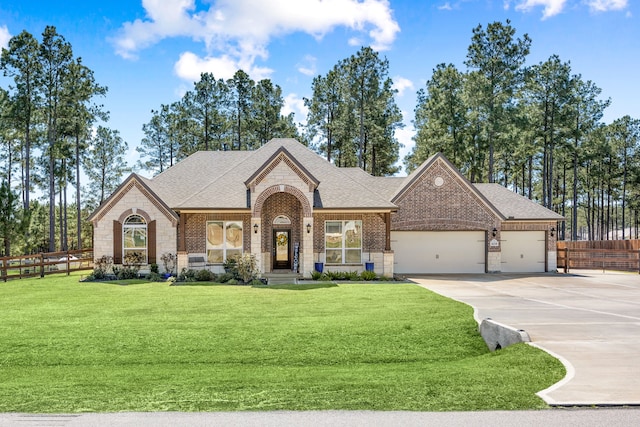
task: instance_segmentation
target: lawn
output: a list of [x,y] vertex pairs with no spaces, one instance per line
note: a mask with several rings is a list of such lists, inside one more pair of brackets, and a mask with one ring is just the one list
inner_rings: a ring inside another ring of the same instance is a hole
[[0,412],[60,413],[114,411],[198,411],[359,409],[380,410],[468,410],[545,408],[546,404],[534,394],[564,377],[563,365],[545,353],[522,343],[490,354],[479,334],[470,308],[412,284],[362,284],[260,287],[226,286],[169,286],[165,283],[130,283],[126,285],[78,282],[79,276],[54,275],[41,279],[22,279],[0,284]]

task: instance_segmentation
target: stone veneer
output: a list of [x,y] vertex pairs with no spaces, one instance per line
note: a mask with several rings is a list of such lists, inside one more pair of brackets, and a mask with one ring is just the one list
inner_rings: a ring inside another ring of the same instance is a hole
[[162,271],[161,256],[165,253],[176,253],[176,244],[177,224],[175,220],[168,218],[155,201],[149,199],[146,193],[142,191],[138,185],[133,185],[118,198],[114,198],[111,209],[106,210],[99,220],[94,221],[94,258],[99,258],[104,255],[113,256],[114,252],[113,241],[113,221],[122,221],[128,212],[139,214],[145,212],[142,216],[156,222],[156,262]]

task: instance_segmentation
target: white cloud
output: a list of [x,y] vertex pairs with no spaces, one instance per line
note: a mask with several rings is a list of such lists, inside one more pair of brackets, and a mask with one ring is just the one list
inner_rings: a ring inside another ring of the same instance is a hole
[[301,73],[307,76],[312,77],[316,75],[317,70],[316,66],[317,58],[311,55],[306,55],[301,63],[297,64],[297,70]]
[[544,6],[543,15],[543,19],[545,19],[556,15],[562,12],[566,3],[566,0],[522,0],[516,5],[515,9],[519,11],[529,12],[534,8],[540,6]]
[[12,37],[6,25],[2,26],[0,26],[0,49],[3,48],[7,48],[8,46],[9,41]]
[[195,73],[191,70],[185,70],[186,66],[219,67],[233,63],[240,65],[249,73],[256,59],[266,59],[268,55],[267,46],[272,38],[295,33],[305,33],[319,39],[337,27],[346,27],[357,33],[368,37],[368,42],[375,51],[389,49],[400,29],[393,16],[388,0],[269,0],[214,0],[196,4],[196,0],[141,0],[147,14],[146,18],[124,23],[117,36],[112,41],[118,54],[126,58],[135,58],[140,51],[166,38],[187,37],[197,42],[203,42],[207,49],[207,55],[195,61],[193,52],[185,58],[185,52],[180,58],[189,64],[176,64],[176,68],[186,75]]
[[438,7],[438,10],[445,10],[449,11],[453,10],[453,8],[449,2],[447,2]]
[[398,76],[393,78],[393,89],[397,90],[400,97],[404,95],[404,91],[408,89],[413,89],[414,85],[412,81],[403,77]]
[[295,116],[295,121],[299,123],[305,123],[308,113],[308,108],[304,104],[304,100],[294,93],[292,93],[287,95],[284,99],[284,105],[281,111],[281,114],[285,115],[285,116],[293,112]]
[[599,12],[616,11],[625,9],[628,5],[628,0],[587,0],[586,2],[592,12]]
[[175,74],[184,80],[193,81],[200,81],[200,73],[212,73],[216,79],[228,79],[232,77],[238,69],[242,69],[254,79],[259,80],[267,77],[272,73],[271,69],[255,66],[251,63],[245,62],[238,60],[227,55],[222,55],[218,57],[208,57],[202,58],[191,52],[183,52],[174,66]]

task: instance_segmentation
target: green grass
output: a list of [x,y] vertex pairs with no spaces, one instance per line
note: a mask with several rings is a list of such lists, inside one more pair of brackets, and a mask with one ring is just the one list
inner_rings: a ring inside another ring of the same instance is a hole
[[78,275],[0,282],[0,412],[173,411],[366,409],[375,410],[465,410],[545,408],[545,404],[533,394],[564,377],[563,365],[543,352],[525,345],[516,345],[490,354],[478,333],[470,307],[444,298],[412,284],[361,284],[257,287],[227,286],[169,286],[165,283],[130,282],[126,285],[78,282]]

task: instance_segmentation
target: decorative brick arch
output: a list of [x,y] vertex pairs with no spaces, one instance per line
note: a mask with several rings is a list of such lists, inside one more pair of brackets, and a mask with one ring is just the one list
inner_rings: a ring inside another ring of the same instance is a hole
[[312,210],[309,202],[302,191],[295,187],[284,184],[272,186],[264,190],[257,198],[252,213],[253,218],[261,217],[263,205],[268,198],[273,195],[279,193],[286,193],[294,196],[301,203],[304,217],[312,217]]
[[130,216],[133,215],[138,215],[144,218],[148,225],[151,221],[151,217],[144,210],[138,209],[128,209],[128,210],[122,213],[118,220],[120,223],[124,223],[125,219]]

